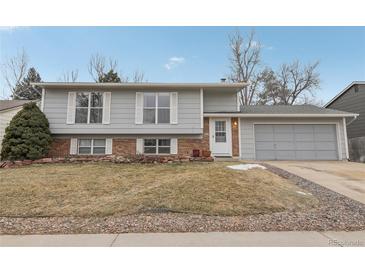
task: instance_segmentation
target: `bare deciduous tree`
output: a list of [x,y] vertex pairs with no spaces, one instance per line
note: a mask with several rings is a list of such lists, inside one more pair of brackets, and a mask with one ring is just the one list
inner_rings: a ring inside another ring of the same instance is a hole
[[78,70],[70,70],[72,71],[67,71],[63,73],[63,74],[59,79],[60,82],[76,82],[78,78]]
[[[110,57],[108,61],[103,55],[97,54],[95,54],[91,56],[88,66],[88,69],[89,73],[95,82],[99,82],[99,79],[104,79],[107,74],[111,72],[114,73],[118,71],[118,62]],[[141,82],[145,81],[145,76],[143,72],[138,70],[136,70],[133,74],[131,78],[134,82]],[[120,79],[121,82],[129,82],[130,80],[129,76],[124,76],[124,75],[120,70],[117,74]]]
[[89,62],[88,69],[89,73],[95,82],[98,82],[98,79],[103,76],[106,72],[111,70],[115,71],[117,67],[117,61],[112,59],[113,58],[109,58],[108,63],[108,68],[107,65],[107,61],[105,57],[99,54],[95,54],[93,55],[92,55]]
[[301,65],[299,61],[295,61],[290,64],[284,64],[280,67],[279,71],[275,73],[271,69],[267,69],[263,78],[264,84],[264,90],[260,97],[261,97],[261,104],[275,104],[292,105],[298,103],[307,103],[311,101],[313,102],[314,94],[313,95],[314,90],[320,87],[320,82],[319,73],[315,72],[320,62],[313,63],[306,66]]
[[144,72],[139,70],[136,70],[133,75],[133,82],[137,83],[144,82],[145,82],[145,78],[144,80],[145,77]]
[[231,50],[230,67],[231,72],[229,76],[229,80],[233,82],[247,82],[251,85],[242,89],[240,95],[241,105],[250,105],[255,103],[257,94],[257,89],[259,82],[259,73],[258,71],[260,63],[261,50],[262,48],[260,43],[255,40],[255,32],[251,31],[245,39],[240,32],[236,32],[234,35],[229,38]]
[[17,87],[25,76],[26,76],[28,68],[28,57],[24,49],[20,52],[15,56],[6,60],[4,64],[1,64],[1,68],[3,76],[4,79],[8,87],[8,88],[12,95],[13,95],[16,90]]

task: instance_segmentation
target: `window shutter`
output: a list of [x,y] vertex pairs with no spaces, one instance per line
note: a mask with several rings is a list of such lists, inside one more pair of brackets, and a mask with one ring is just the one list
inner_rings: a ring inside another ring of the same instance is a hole
[[143,124],[143,92],[136,92],[136,98],[135,115],[135,124]]
[[142,139],[138,139],[140,138],[136,139],[136,154],[143,154],[144,152],[144,140]]
[[112,154],[112,138],[106,138],[106,143],[105,154]]
[[170,95],[170,124],[177,124],[178,122],[178,93],[176,92],[171,92]]
[[105,124],[110,124],[110,120],[111,102],[111,92],[104,92],[103,95],[103,114],[102,123]]
[[77,154],[77,138],[71,138],[70,143],[70,155],[74,155]]
[[171,148],[170,151],[171,154],[177,154],[178,152],[178,145],[177,141],[178,142],[177,138],[172,138],[170,141]]
[[68,92],[68,97],[67,114],[67,119],[66,123],[69,124],[73,124],[75,123],[75,119],[76,103],[76,92]]

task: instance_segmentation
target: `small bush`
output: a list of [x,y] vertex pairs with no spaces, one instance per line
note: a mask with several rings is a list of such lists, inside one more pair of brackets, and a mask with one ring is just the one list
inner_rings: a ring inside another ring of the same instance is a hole
[[38,159],[44,157],[48,152],[52,139],[49,127],[49,123],[45,115],[40,110],[35,103],[29,103],[24,105],[22,110],[15,115],[6,129],[4,138],[2,144],[1,156],[2,160],[11,160]]

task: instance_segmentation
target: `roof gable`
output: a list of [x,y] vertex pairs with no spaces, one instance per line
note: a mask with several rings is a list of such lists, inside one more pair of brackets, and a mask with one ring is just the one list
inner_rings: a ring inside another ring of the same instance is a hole
[[339,93],[327,103],[323,106],[326,108],[329,106],[335,101],[348,91],[355,85],[365,85],[365,81],[355,81],[353,82],[346,87]]

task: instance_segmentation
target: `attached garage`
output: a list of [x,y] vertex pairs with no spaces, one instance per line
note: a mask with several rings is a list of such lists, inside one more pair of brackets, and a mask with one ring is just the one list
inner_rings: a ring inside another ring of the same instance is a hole
[[[323,108],[311,105],[294,105],[290,106],[284,105],[256,105],[254,106],[244,106],[240,111],[229,113],[207,113],[203,116],[219,120],[230,117],[238,117],[238,123],[232,123],[232,139],[233,141],[235,127],[238,127],[239,153],[239,158],[243,160],[343,160],[349,159],[348,150],[346,126],[355,120],[358,114]],[[212,153],[214,156],[214,147],[211,147]],[[235,143],[232,141],[232,152]],[[214,132],[211,128],[210,136]]]
[[254,124],[255,148],[256,160],[339,160],[338,144],[335,124]]

